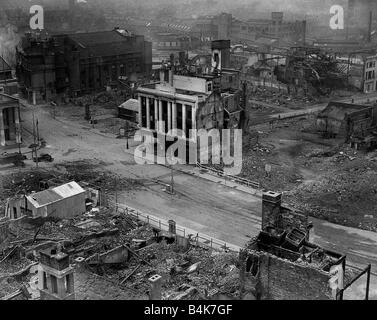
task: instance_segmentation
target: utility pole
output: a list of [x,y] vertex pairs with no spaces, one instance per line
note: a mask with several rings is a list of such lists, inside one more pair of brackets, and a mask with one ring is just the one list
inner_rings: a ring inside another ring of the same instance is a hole
[[36,142],[35,123],[34,108],[33,111],[32,115],[33,119],[33,140],[34,142],[32,146],[32,157],[36,156],[35,157],[36,165],[37,169],[39,165],[38,163],[38,160],[37,149],[39,145]]
[[36,121],[36,125],[37,139],[37,143],[39,147],[40,138],[39,137],[39,124],[38,117]]
[[174,194],[174,172],[172,164],[171,167],[171,194]]
[[118,177],[115,177],[115,193],[116,209],[116,213],[118,213]]

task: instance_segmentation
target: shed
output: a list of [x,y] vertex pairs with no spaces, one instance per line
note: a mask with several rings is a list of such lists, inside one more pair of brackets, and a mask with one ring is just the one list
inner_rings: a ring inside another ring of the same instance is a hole
[[127,120],[131,122],[137,123],[139,108],[139,101],[135,99],[129,99],[118,107],[118,116]]
[[32,214],[33,217],[45,217],[52,216],[60,218],[70,218],[86,212],[86,207],[85,203],[86,197],[86,192],[80,185],[73,181],[69,183],[56,187],[26,196],[26,211]]
[[365,137],[373,126],[375,125],[375,116],[374,107],[365,105],[350,104],[337,102],[330,102],[326,108],[317,116],[317,129],[322,132],[331,136],[336,136],[343,137],[347,140],[352,136]]

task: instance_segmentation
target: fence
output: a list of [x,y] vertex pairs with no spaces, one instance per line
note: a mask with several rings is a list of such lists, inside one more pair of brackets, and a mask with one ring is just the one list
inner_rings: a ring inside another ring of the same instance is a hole
[[227,180],[238,183],[239,184],[256,189],[262,189],[260,183],[251,181],[247,179],[231,175],[227,175],[224,171],[218,170],[206,165],[203,165],[199,163],[197,163],[197,167],[204,170],[209,171],[209,173],[215,174]]
[[[232,245],[228,243],[214,238],[207,235],[201,234],[193,230],[176,225],[176,235],[184,237],[189,239],[190,243],[198,246],[202,246],[216,250],[222,250],[228,252],[233,252],[238,253],[241,248],[235,245]],[[118,208],[122,210],[124,214],[131,216],[150,225],[163,231],[169,231],[169,224],[166,220],[160,219],[151,215],[148,215],[128,206],[117,204]]]

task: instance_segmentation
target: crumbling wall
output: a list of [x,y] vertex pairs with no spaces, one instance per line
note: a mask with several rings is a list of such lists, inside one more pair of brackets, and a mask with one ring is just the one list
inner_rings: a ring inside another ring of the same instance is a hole
[[306,233],[308,225],[308,215],[293,210],[289,208],[282,205],[282,197],[281,193],[269,192],[263,193],[262,206],[262,230],[266,230],[267,227],[272,227],[287,231],[289,233],[292,229],[296,228]]
[[221,130],[223,128],[224,120],[224,111],[221,97],[218,93],[214,93],[209,96],[205,102],[199,103],[199,107],[197,113],[197,129],[207,129],[205,130],[217,129]]
[[307,232],[308,224],[308,215],[293,210],[283,206],[281,206],[280,211],[282,218],[281,220],[283,229],[287,231],[288,233],[294,228],[296,228],[304,232]]
[[246,265],[244,290],[244,294],[252,293],[259,299],[264,300],[332,300],[332,292],[329,286],[330,275],[324,271],[302,264],[296,263],[276,257],[266,253],[254,251],[250,251],[248,257],[252,259],[254,263],[258,265],[257,269],[251,267],[249,271]]

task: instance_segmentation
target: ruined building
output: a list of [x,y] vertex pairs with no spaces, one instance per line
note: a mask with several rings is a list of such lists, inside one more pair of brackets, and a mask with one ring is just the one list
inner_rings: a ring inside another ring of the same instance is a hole
[[20,107],[19,100],[13,97],[6,94],[0,93],[0,151],[2,147],[4,147],[19,144],[21,143],[21,135],[20,112]]
[[248,244],[246,251],[241,253],[240,257],[244,264],[240,276],[244,293],[252,293],[256,299],[265,300],[328,300],[337,299],[338,290],[343,289],[346,257],[338,253],[327,250],[309,242],[309,231],[311,227],[307,216],[282,206],[282,194],[273,192],[263,193],[262,224],[262,232]]
[[74,269],[70,265],[69,256],[61,251],[57,246],[53,246],[39,252],[40,258],[40,262],[38,270],[39,279],[38,286],[39,284],[40,298],[42,300],[75,300],[74,283]]
[[48,101],[58,96],[64,97],[81,95],[101,91],[117,82],[120,77],[136,81],[149,78],[152,66],[152,56],[151,43],[145,41],[143,36],[133,35],[124,30],[115,29],[111,31],[107,31],[50,36],[46,34],[27,34],[23,39],[21,48],[17,53],[17,72],[21,91],[29,101],[35,104],[41,101]]
[[17,79],[14,78],[13,74],[13,70],[10,65],[6,62],[4,58],[0,56],[0,93],[5,93],[11,95],[17,93],[18,89],[17,83]]
[[279,67],[278,76],[278,80],[279,80],[285,83],[294,85],[297,91],[300,87],[305,93],[320,94],[325,94],[334,89],[343,88],[347,88],[348,84],[347,69],[342,66],[333,56],[321,49],[312,47],[303,46],[301,47],[291,47],[286,56],[286,61],[285,66]]
[[140,86],[137,91],[139,99],[139,107],[138,118],[141,127],[154,133],[168,134],[169,130],[179,129],[183,131],[184,135],[183,139],[196,145],[197,141],[197,135],[195,131],[189,131],[204,129],[209,130],[213,129],[238,128],[241,109],[240,104],[239,75],[237,71],[228,68],[230,53],[230,40],[220,40],[212,42],[212,73],[208,74],[184,75],[174,74],[173,67],[167,70],[161,69],[160,82]]
[[377,135],[376,128],[377,124],[376,111],[376,107],[374,106],[351,104],[336,102],[330,102],[326,108],[317,116],[317,128],[323,135],[328,137],[342,139],[345,143],[349,143],[356,148],[363,146],[370,147],[377,145]]

